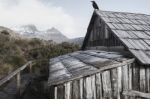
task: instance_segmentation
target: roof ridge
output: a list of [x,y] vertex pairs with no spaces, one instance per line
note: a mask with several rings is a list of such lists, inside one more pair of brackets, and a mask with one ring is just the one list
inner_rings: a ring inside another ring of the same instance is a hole
[[150,16],[150,14],[148,14],[137,12],[126,12],[116,11],[112,11],[100,10],[94,10],[100,12],[104,12],[117,13],[121,13],[126,14],[124,13],[128,14],[132,14],[141,15],[145,15]]

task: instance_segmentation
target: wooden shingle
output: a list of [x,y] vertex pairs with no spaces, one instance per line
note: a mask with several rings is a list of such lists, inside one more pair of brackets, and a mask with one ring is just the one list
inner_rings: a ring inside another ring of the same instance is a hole
[[99,51],[95,50],[88,50],[86,51],[80,51],[72,53],[65,55],[60,56],[52,59],[50,59],[49,74],[49,79],[48,81],[49,85],[55,85],[55,83],[59,84],[57,83],[64,81],[69,81],[69,79],[72,79],[82,75],[86,76],[90,74],[91,72],[95,72],[103,67],[115,64],[123,63],[122,62],[129,59],[124,57],[120,53],[114,52]]
[[128,48],[128,49],[141,63],[145,65],[149,65],[150,63],[150,56],[146,54],[146,53],[150,51],[150,17],[149,15],[133,13],[118,12],[104,11],[96,11],[97,15],[102,19],[103,19],[110,29],[111,29],[115,36],[117,36],[121,42],[122,42],[124,46]]

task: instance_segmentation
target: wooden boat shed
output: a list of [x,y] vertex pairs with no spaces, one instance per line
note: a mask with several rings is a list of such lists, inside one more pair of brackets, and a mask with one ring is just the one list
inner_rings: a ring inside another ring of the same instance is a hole
[[49,78],[48,83],[49,89],[50,99],[139,99],[143,98],[149,99],[150,97],[150,37],[150,15],[140,14],[135,13],[113,12],[107,11],[95,10],[92,16],[82,48],[82,51],[79,51],[65,55],[50,59],[49,74]]

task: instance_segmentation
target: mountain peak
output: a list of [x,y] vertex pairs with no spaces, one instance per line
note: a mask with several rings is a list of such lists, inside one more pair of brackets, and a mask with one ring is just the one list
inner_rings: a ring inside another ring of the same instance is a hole
[[56,33],[59,34],[57,33],[61,34],[61,32],[59,30],[54,27],[52,27],[52,28],[47,30],[47,32],[53,34],[54,33]]
[[52,27],[51,30],[58,30],[54,27]]
[[38,32],[38,30],[36,26],[32,24],[28,24],[30,25],[24,25],[20,27],[21,31],[25,33],[29,33],[33,34],[37,32]]
[[55,42],[62,43],[60,42],[68,41],[68,38],[64,35],[59,30],[54,27],[51,28],[43,31],[38,30],[35,25],[30,24],[28,25],[24,25],[17,29],[16,30],[21,33],[24,37],[29,38],[38,38],[44,40],[53,40]]
[[52,27],[52,28],[47,30],[45,35],[47,35],[45,36],[52,40],[56,42],[60,42],[67,41],[69,39],[67,37],[62,34],[59,30],[54,27]]

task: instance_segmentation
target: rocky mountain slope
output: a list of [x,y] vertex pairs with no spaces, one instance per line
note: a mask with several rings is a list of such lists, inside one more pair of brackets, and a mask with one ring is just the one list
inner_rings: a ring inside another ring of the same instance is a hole
[[27,38],[38,38],[44,40],[52,40],[57,43],[61,43],[62,42],[70,40],[60,32],[60,31],[53,27],[53,28],[43,31],[38,30],[36,27],[37,26],[31,25],[25,25],[23,26],[22,26],[19,28],[15,30],[18,31],[20,34],[21,32],[21,35]]
[[0,26],[0,33],[4,33],[15,39],[28,39],[37,38],[43,40],[50,41],[48,40],[53,41],[57,43],[66,42],[77,44],[81,46],[83,42],[84,38],[85,37],[79,37],[71,39],[70,39],[65,36],[57,29],[53,27],[53,28],[45,30],[46,31],[40,31],[35,27],[37,26],[31,25],[25,25],[18,28],[15,28],[11,29],[6,27]]
[[18,33],[6,27],[0,26],[0,33],[5,34],[10,36],[10,38],[20,39],[21,37],[22,36]]

